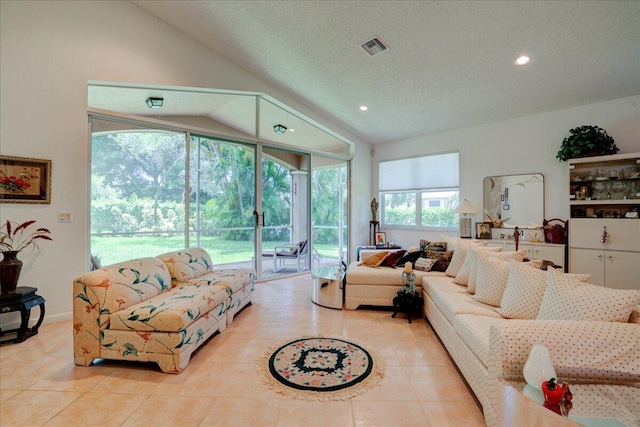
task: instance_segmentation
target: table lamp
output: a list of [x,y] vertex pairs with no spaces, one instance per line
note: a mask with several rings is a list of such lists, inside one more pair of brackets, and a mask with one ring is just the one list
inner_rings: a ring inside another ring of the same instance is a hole
[[459,220],[460,230],[460,234],[459,232],[461,238],[472,238],[471,225],[471,218],[467,218],[467,214],[477,214],[478,210],[466,199],[462,199],[464,200],[458,205],[454,212],[465,215]]

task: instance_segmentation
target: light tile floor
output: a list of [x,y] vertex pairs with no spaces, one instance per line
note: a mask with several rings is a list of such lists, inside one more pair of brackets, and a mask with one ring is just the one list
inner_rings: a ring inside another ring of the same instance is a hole
[[[0,426],[13,426],[286,426],[483,426],[484,422],[479,406],[428,323],[422,318],[409,325],[402,314],[393,320],[389,311],[369,310],[344,311],[318,307],[310,301],[310,275],[256,284],[254,303],[243,310],[223,333],[214,337],[196,352],[187,368],[180,375],[164,374],[153,364],[101,361],[87,368],[73,365],[71,320],[43,325],[37,335],[20,344],[0,345]],[[368,344],[386,359],[385,379],[372,390],[346,401],[310,402],[285,398],[261,384],[254,361],[269,348],[293,336],[320,334],[344,336]]]

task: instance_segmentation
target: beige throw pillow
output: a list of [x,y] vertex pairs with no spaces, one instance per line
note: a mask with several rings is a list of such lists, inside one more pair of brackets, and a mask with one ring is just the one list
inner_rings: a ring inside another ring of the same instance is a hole
[[543,320],[571,320],[594,321],[627,322],[635,306],[640,303],[640,290],[629,290],[613,289],[582,282],[551,269],[547,269],[547,285],[537,318]]
[[479,256],[490,256],[502,260],[506,261],[513,260],[520,262],[523,260],[526,255],[526,250],[521,250],[519,251],[512,251],[496,253],[488,252],[477,252],[472,255],[472,261],[470,265],[470,270],[468,282],[467,287],[467,292],[473,294],[476,292],[477,272],[477,260]]
[[497,307],[499,306],[506,286],[509,273],[509,262],[504,260],[499,259],[492,257],[486,257],[480,254],[477,261],[477,268],[476,291],[473,298],[477,301]]
[[[465,260],[468,249],[471,245],[483,246],[487,246],[488,242],[470,241],[458,238],[455,246],[456,248],[449,266],[445,272],[446,276],[454,277],[458,274]],[[450,247],[448,242],[447,241],[448,247]]]
[[447,246],[447,251],[455,251],[457,244],[458,239],[457,237],[453,237],[447,236],[441,234],[440,237],[440,241],[446,242]]
[[[508,280],[498,311],[498,313],[507,318],[524,319],[536,319],[540,308],[547,284],[547,272],[536,267],[530,263],[516,262],[511,262]],[[567,276],[582,282],[586,281],[590,278],[590,274],[567,274]]]
[[473,245],[468,248],[466,257],[462,266],[460,270],[453,280],[454,283],[462,285],[467,286],[470,274],[471,266],[473,265],[475,269],[475,264],[477,260],[476,251],[497,252],[502,252],[502,247],[477,246]]

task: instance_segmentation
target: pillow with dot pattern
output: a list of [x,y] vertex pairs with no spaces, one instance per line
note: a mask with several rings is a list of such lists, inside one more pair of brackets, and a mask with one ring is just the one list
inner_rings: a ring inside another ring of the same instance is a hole
[[467,285],[467,292],[473,294],[476,292],[477,273],[477,259],[481,256],[488,256],[503,260],[505,261],[514,260],[519,262],[523,260],[526,255],[526,250],[520,250],[518,251],[511,251],[495,253],[486,251],[480,252],[476,251],[472,256],[470,267],[469,277]]
[[477,259],[475,255],[475,251],[500,252],[502,251],[502,247],[478,246],[471,245],[468,250],[466,257],[462,266],[460,270],[453,280],[454,283],[462,285],[467,286],[470,274],[472,264],[475,265]]
[[472,297],[477,301],[497,307],[499,306],[504,292],[509,274],[509,262],[504,260],[499,259],[492,257],[479,256],[477,262],[477,274],[475,295]]
[[[487,246],[488,242],[472,241],[468,241],[458,238],[457,242],[455,246],[456,248],[453,253],[453,256],[449,265],[445,273],[447,276],[454,277],[458,274],[465,260],[468,249],[471,245],[483,246]],[[449,242],[447,247],[450,247]]]
[[[536,319],[540,308],[547,284],[547,272],[536,267],[529,263],[519,262],[511,262],[507,284],[500,303],[500,308],[496,311],[505,318],[524,319]],[[587,281],[591,276],[590,274],[570,274],[562,273],[581,282]]]
[[627,322],[635,306],[640,303],[640,290],[632,290],[614,289],[581,282],[556,271],[552,268],[547,270],[547,285],[537,318],[543,320],[573,320],[594,321]]

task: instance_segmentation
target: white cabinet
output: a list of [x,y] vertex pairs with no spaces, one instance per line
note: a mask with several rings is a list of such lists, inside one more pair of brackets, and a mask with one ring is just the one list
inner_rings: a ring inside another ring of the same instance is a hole
[[588,273],[592,275],[588,282],[608,287],[627,289],[640,289],[640,220],[636,219],[572,219],[569,229],[570,241],[570,271],[574,273]]
[[[521,241],[518,247],[519,250],[526,250],[526,257],[530,259],[540,259],[550,261],[557,265],[565,267],[566,266],[565,257],[565,245],[560,244],[540,243]],[[491,240],[487,246],[502,247],[504,251],[515,251],[515,242],[508,240]]]
[[587,282],[612,288],[627,289],[640,289],[640,253],[636,252],[614,251],[572,248],[570,258],[572,272],[581,273],[590,273],[591,277]]
[[569,271],[575,273],[591,273],[590,283],[615,288],[640,289],[640,219],[636,219],[640,208],[640,153],[628,153],[608,156],[602,156],[569,160],[569,202],[571,213],[569,229]]
[[[548,244],[524,242],[519,242],[519,250],[526,250],[526,256],[531,259],[539,259],[551,261],[555,264],[561,266],[565,267],[565,245],[555,244]],[[505,249],[507,251],[515,251],[515,242],[507,242]]]

